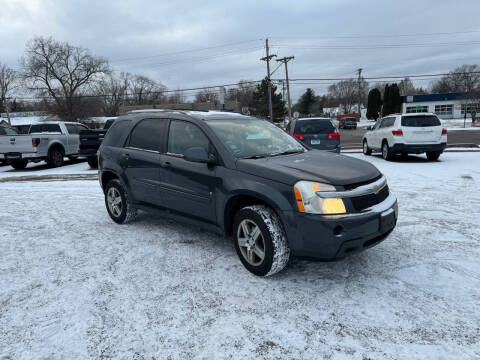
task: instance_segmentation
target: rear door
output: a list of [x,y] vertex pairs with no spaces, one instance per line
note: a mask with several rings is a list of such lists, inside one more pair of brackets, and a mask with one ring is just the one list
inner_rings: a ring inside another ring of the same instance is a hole
[[433,115],[414,115],[412,116],[402,116],[401,123],[401,130],[402,128],[404,142],[408,144],[432,144],[441,142],[442,128],[441,123],[437,116]]
[[168,120],[164,119],[147,119],[140,120],[133,128],[127,140],[121,160],[124,168],[125,174],[129,183],[132,195],[135,201],[152,205],[161,205],[161,193],[159,192],[160,172],[160,150],[163,146],[166,128]]
[[371,148],[375,149],[379,149],[380,147],[381,140],[380,136],[381,136],[380,132],[380,128],[384,118],[382,118],[377,120],[371,132],[367,138],[367,141],[370,147]]
[[79,129],[77,125],[75,124],[65,124],[65,126],[68,132],[67,141],[67,154],[74,154],[78,153],[79,145]]
[[216,176],[216,166],[186,161],[183,157],[186,150],[191,147],[203,147],[209,153],[217,154],[215,149],[203,131],[194,123],[181,120],[170,120],[166,153],[162,155],[161,184],[161,190],[165,207],[212,223],[216,223],[216,215],[214,201],[215,187],[219,185]]

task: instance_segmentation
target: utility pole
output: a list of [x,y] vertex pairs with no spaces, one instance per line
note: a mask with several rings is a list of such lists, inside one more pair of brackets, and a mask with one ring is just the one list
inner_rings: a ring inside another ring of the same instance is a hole
[[362,68],[358,68],[360,69],[357,69],[358,77],[358,105],[359,121],[361,117],[361,76]]
[[263,61],[266,61],[267,65],[267,72],[268,92],[269,112],[270,122],[273,122],[273,114],[272,101],[272,97],[271,88],[272,88],[270,75],[270,61],[273,57],[277,57],[276,56],[275,54],[269,54],[269,49],[268,38],[266,38],[266,56],[260,59]]
[[280,59],[277,59],[277,61],[282,62],[285,64],[286,84],[287,88],[288,106],[288,117],[289,123],[291,120],[291,101],[289,84],[288,69],[288,64],[287,66],[288,61],[293,60],[294,58],[294,56],[290,56],[288,57],[284,57]]

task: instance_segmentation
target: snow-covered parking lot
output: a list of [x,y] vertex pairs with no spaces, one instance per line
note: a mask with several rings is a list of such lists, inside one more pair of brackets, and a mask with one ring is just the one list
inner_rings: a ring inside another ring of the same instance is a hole
[[[80,359],[91,358],[154,359],[277,358],[337,359],[479,359],[480,352],[480,153],[445,153],[437,163],[426,162],[422,156],[387,163],[378,157],[355,156],[373,162],[387,177],[391,188],[399,199],[400,214],[398,226],[387,240],[370,250],[339,262],[325,263],[294,259],[286,270],[271,278],[257,278],[243,268],[229,240],[199,229],[143,214],[132,224],[120,226],[108,219],[99,183],[93,180],[0,182],[0,359]],[[86,163],[74,164],[80,172],[91,173]]]

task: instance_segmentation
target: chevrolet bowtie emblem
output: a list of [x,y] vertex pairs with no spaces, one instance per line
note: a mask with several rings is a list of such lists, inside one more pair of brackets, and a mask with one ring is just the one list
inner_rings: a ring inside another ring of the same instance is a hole
[[380,186],[376,185],[374,185],[373,187],[373,191],[376,195],[380,190]]

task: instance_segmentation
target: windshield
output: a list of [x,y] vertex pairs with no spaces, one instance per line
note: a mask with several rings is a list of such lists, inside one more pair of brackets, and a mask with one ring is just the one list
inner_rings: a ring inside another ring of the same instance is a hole
[[298,120],[295,129],[294,133],[305,134],[330,133],[336,131],[330,120],[326,119],[313,119],[311,120]]
[[401,124],[402,126],[407,127],[421,127],[436,126],[440,126],[441,124],[439,120],[436,116],[430,115],[426,115],[424,116],[406,116],[402,117]]
[[236,158],[266,157],[286,153],[304,152],[305,148],[291,136],[268,121],[249,118],[250,119],[220,120],[207,120],[206,122],[213,130],[223,143],[231,152]]

